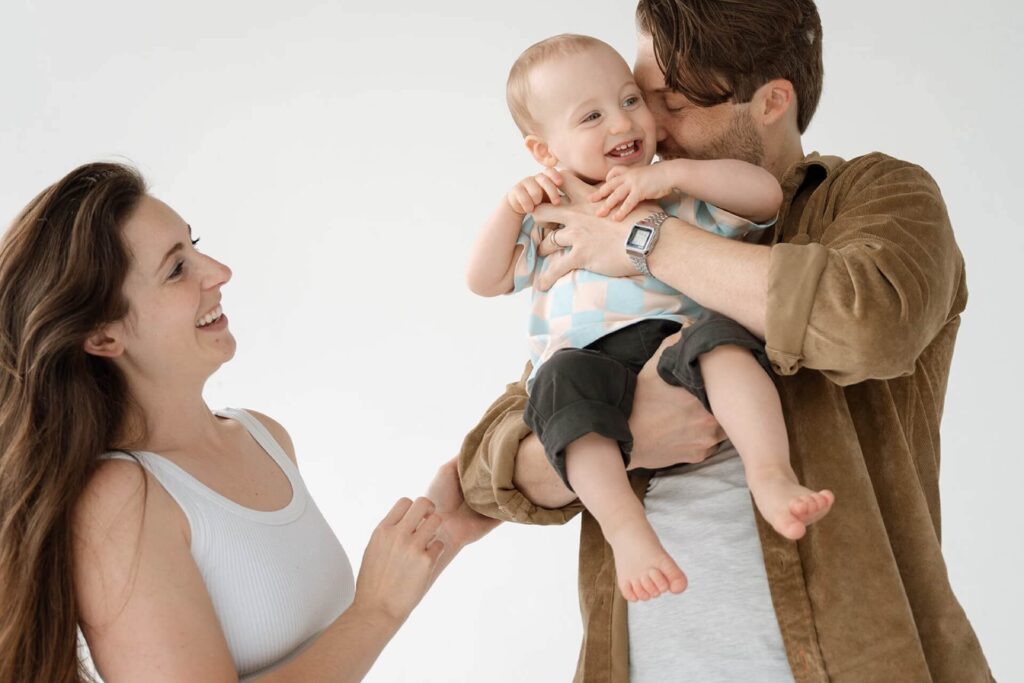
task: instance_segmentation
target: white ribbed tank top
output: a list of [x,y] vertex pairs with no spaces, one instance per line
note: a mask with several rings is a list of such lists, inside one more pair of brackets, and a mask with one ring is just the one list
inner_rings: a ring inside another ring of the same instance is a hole
[[[205,582],[240,678],[245,680],[277,666],[299,652],[351,604],[355,588],[352,569],[345,552],[308,493],[297,468],[259,420],[243,410],[225,409],[214,414],[240,422],[287,476],[294,495],[288,505],[276,511],[259,511],[247,508],[215,492],[169,460],[153,452],[132,452],[181,507],[191,528],[191,553]],[[102,457],[131,460],[129,454],[113,452]]]

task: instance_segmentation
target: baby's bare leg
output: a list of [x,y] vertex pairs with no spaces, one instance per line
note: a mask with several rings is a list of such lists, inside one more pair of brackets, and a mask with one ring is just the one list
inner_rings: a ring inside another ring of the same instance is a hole
[[749,486],[755,502],[762,515],[781,535],[796,540],[806,534],[806,526],[818,520],[829,512],[835,497],[830,490],[814,491],[800,485],[790,463],[788,439],[779,396],[770,378],[749,350],[736,346],[719,346],[700,357],[699,362],[712,411],[734,445],[743,461]]
[[643,506],[634,493],[628,481],[618,444],[612,440],[591,432],[571,443],[566,450],[566,467],[569,481],[582,502],[598,521],[606,538],[613,549],[619,588],[628,601],[645,600],[658,596],[665,591],[680,593],[685,589],[687,582],[685,575],[664,549],[645,516]]

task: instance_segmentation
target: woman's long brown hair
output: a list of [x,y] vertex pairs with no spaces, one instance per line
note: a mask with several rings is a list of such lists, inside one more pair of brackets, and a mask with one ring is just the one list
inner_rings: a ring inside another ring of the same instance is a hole
[[33,199],[0,241],[0,683],[84,681],[90,678],[78,655],[77,634],[78,613],[73,585],[72,513],[77,500],[97,464],[98,455],[114,446],[131,399],[124,377],[111,361],[85,353],[84,341],[102,325],[123,318],[129,310],[122,288],[131,261],[121,233],[124,222],[146,192],[144,181],[135,169],[118,164],[94,163],[77,168]]

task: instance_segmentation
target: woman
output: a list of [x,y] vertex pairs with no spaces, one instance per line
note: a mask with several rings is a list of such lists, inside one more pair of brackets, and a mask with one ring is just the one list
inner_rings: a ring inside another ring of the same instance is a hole
[[399,500],[374,532],[355,583],[348,559],[303,486],[288,433],[268,416],[237,410],[211,412],[201,398],[205,380],[236,351],[219,291],[232,275],[226,266],[197,251],[188,226],[171,208],[149,195],[138,172],[120,165],[99,163],[79,167],[35,198],[14,222],[0,248],[0,683],[80,681],[88,677],[76,650],[76,628],[80,624],[101,677],[111,681],[360,680],[451,557],[491,526],[462,505],[453,462],[443,467],[431,488],[436,501],[452,513],[444,525],[431,500]]

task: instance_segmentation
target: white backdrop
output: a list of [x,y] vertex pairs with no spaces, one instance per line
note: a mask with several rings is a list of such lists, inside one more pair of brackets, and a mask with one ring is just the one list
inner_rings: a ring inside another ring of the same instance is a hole
[[[421,493],[438,463],[454,455],[463,435],[523,365],[526,296],[484,301],[468,293],[461,276],[470,238],[509,185],[533,169],[503,103],[507,67],[525,46],[547,35],[570,30],[602,37],[633,60],[633,3],[524,0],[514,3],[397,0],[386,12],[328,0],[179,2],[3,0],[0,10],[0,216],[5,224],[38,191],[80,162],[115,157],[134,161],[150,180],[153,193],[179,210],[203,241],[201,247],[235,269],[223,297],[239,352],[208,384],[209,404],[254,408],[272,414],[291,431],[309,488],[357,565],[371,529],[398,496]],[[945,552],[952,581],[999,680],[1024,680],[1018,619],[1024,608],[1021,490],[1024,451],[1019,442],[1024,373],[1019,285],[1024,238],[1010,202],[1020,197],[1022,144],[1019,130],[1022,11],[1010,0],[938,3],[927,0],[821,0],[826,64],[825,94],[804,148],[849,157],[877,149],[924,165],[942,186],[967,263],[971,295],[950,380],[943,434],[942,490]],[[384,653],[368,680],[379,682],[568,681],[573,672],[580,633],[575,582],[578,523],[562,528],[503,527],[459,558]]]

